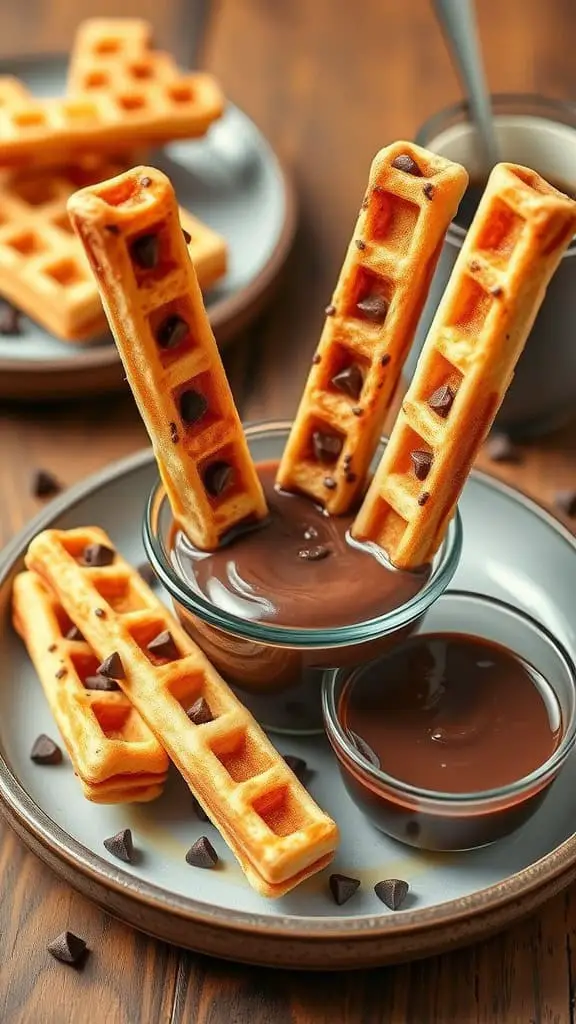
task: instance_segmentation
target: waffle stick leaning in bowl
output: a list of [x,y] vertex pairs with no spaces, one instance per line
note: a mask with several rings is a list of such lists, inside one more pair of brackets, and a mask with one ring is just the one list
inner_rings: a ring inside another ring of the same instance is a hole
[[67,531],[45,530],[31,542],[26,558],[27,567],[42,578],[103,663],[99,672],[116,682],[162,744],[195,795],[232,850],[253,887],[264,896],[279,897],[330,862],[339,836],[334,822],[321,811],[243,705],[237,699],[193,641],[133,569],[115,552],[113,562],[103,567],[86,566],[83,554],[89,544],[112,548],[110,539],[98,528],[86,528]]
[[498,164],[492,172],[428,334],[416,371],[368,492],[352,526],[352,535],[359,540],[370,540],[385,550],[395,566],[411,569],[430,561],[441,543],[477,453],[496,416],[550,280],[576,229],[576,203],[555,189],[532,170],[512,164]]
[[98,674],[99,661],[58,600],[35,572],[22,572],[14,579],[12,595],[13,624],[26,645],[84,794],[88,800],[98,803],[148,802],[161,794],[168,769],[168,758],[164,750],[115,681]]

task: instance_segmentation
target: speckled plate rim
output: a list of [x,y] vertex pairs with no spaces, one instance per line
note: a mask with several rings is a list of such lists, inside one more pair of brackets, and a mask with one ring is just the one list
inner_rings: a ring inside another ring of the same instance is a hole
[[[2,813],[25,843],[54,870],[76,888],[122,920],[157,937],[211,955],[270,966],[316,969],[362,968],[429,955],[487,936],[531,912],[576,879],[576,833],[530,866],[499,883],[438,906],[359,918],[343,917],[297,919],[280,913],[274,917],[209,906],[171,893],[112,866],[66,833],[35,803],[13,773],[0,746],[0,800]],[[152,450],[146,449],[96,473],[55,499],[4,548],[0,555],[0,597],[7,609],[7,589],[32,537],[96,491],[153,463]],[[472,475],[485,486],[506,495],[555,531],[575,555],[576,538],[550,513],[525,494],[486,474],[476,471]]]

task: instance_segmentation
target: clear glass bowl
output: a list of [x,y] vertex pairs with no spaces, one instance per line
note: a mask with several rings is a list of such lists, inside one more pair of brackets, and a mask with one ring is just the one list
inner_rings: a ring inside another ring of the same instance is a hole
[[512,832],[527,821],[538,808],[574,746],[576,738],[576,666],[562,645],[541,625],[525,613],[499,600],[482,595],[455,590],[446,592],[429,611],[424,622],[417,625],[416,632],[447,632],[479,637],[501,644],[518,655],[540,672],[555,693],[562,714],[562,739],[552,756],[529,775],[505,787],[474,793],[453,794],[422,789],[405,783],[374,766],[350,740],[338,717],[339,696],[353,673],[362,673],[362,668],[337,670],[326,673],[322,689],[323,714],[327,735],[336,756],[345,785],[352,799],[376,827],[402,842],[424,849],[450,851],[465,850],[487,845]]
[[[434,560],[430,576],[413,599],[391,612],[356,624],[329,629],[288,628],[267,622],[248,621],[220,609],[192,590],[174,565],[170,547],[174,522],[162,483],[158,482],[151,492],[144,520],[144,545],[152,567],[172,598],[175,610],[186,629],[264,727],[289,734],[323,732],[320,692],[323,671],[327,669],[358,665],[379,655],[392,642],[412,631],[425,612],[447,587],[458,565],[462,544],[462,528],[458,513],[450,523],[446,537]],[[291,426],[290,422],[274,421],[246,425],[244,429],[253,459],[256,463],[280,459]],[[381,456],[383,441],[375,459]]]

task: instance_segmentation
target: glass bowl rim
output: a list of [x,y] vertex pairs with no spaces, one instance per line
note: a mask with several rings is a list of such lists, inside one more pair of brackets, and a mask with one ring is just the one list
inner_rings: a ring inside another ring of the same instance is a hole
[[576,664],[563,643],[554,636],[548,628],[527,612],[499,598],[471,590],[454,588],[445,591],[438,600],[455,597],[461,600],[480,601],[498,611],[513,615],[550,645],[564,666],[574,697],[571,718],[558,746],[548,759],[526,776],[504,786],[470,793],[454,793],[424,789],[407,783],[371,765],[350,742],[339,721],[336,708],[335,689],[340,677],[345,674],[360,670],[360,666],[326,670],[323,674],[321,696],[323,717],[326,734],[331,744],[373,781],[407,796],[416,797],[422,804],[433,803],[467,807],[477,807],[517,795],[531,788],[542,779],[549,775],[555,777],[576,743]]
[[[148,558],[155,572],[172,598],[187,611],[213,626],[234,635],[263,643],[307,649],[348,646],[380,638],[409,624],[422,615],[426,610],[446,589],[459,564],[463,541],[462,523],[458,508],[450,523],[444,540],[439,550],[438,561],[424,587],[404,605],[392,611],[362,622],[333,628],[296,628],[279,626],[266,622],[252,622],[219,609],[184,586],[180,577],[175,571],[155,528],[161,510],[167,499],[162,481],[158,479],[153,486],[146,505],[143,523],[143,543]],[[243,428],[248,439],[265,433],[286,434],[293,423],[288,420],[262,420],[244,423]],[[382,436],[380,442],[387,443],[387,438]]]

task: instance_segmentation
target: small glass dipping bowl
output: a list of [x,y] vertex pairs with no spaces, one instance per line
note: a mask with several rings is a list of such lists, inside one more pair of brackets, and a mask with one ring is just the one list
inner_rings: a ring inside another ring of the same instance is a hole
[[535,813],[572,750],[576,739],[576,668],[569,654],[546,629],[526,614],[499,600],[482,595],[454,590],[445,592],[414,631],[422,633],[457,633],[477,637],[500,644],[527,662],[543,676],[556,697],[562,716],[562,737],[554,753],[529,775],[501,788],[471,793],[449,793],[422,789],[403,782],[374,766],[351,741],[341,723],[338,712],[341,696],[353,673],[361,673],[364,669],[342,669],[326,673],[322,689],[323,714],[328,738],[336,756],[344,783],[352,799],[377,828],[403,843],[423,849],[441,851],[461,851],[488,845],[519,828]]
[[[171,551],[174,522],[163,485],[158,481],[150,495],[144,522],[144,546],[153,569],[171,597],[177,614],[186,630],[202,648],[210,660],[262,725],[272,731],[291,734],[311,734],[323,731],[321,700],[322,675],[325,669],[357,665],[373,659],[399,638],[409,634],[429,607],[446,589],[457,568],[462,546],[462,530],[459,514],[452,519],[445,539],[434,560],[430,575],[414,598],[390,612],[366,621],[330,629],[287,628],[268,622],[245,620],[216,606],[193,590],[175,566]],[[282,454],[291,424],[282,420],[246,425],[244,429],[252,457],[256,463],[278,460]],[[378,461],[384,447],[382,441],[374,461]]]

